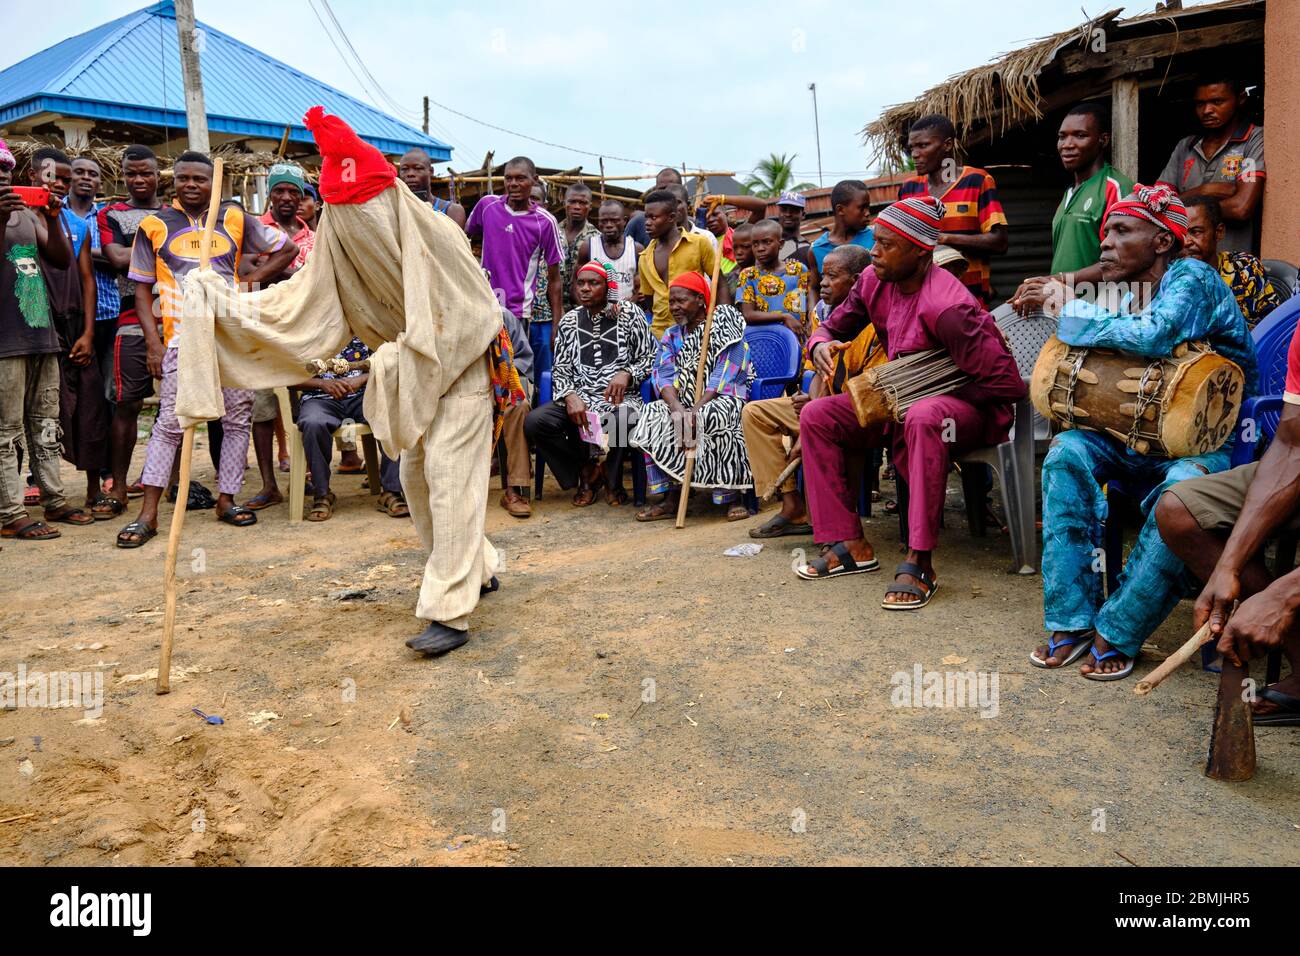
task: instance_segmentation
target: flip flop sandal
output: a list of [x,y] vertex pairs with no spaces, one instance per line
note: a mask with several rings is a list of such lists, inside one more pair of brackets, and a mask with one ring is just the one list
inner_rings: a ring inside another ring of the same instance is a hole
[[409,516],[409,507],[402,496],[391,492],[385,492],[379,497],[378,510],[382,511],[394,518],[401,518]]
[[596,488],[588,488],[581,490],[575,494],[572,500],[573,506],[581,508],[590,506],[596,501]]
[[635,515],[635,520],[639,522],[649,522],[675,519],[676,512],[676,508],[668,509],[663,505],[658,504],[639,512]]
[[98,521],[107,520],[120,516],[126,508],[125,503],[109,495],[101,493],[91,504],[91,513],[93,518]]
[[342,475],[355,475],[364,474],[367,472],[363,464],[362,466],[345,468],[341,467],[337,470],[337,474]]
[[93,524],[96,519],[83,509],[74,507],[65,509],[53,514],[47,512],[44,516],[47,522],[64,523],[76,526],[85,526]]
[[1281,709],[1271,713],[1261,715],[1257,714],[1253,715],[1253,723],[1257,726],[1300,726],[1300,698],[1266,687],[1259,692],[1259,699],[1275,704]]
[[797,575],[804,580],[815,580],[880,571],[879,559],[873,557],[870,561],[860,562],[854,558],[843,541],[834,544],[827,550],[841,562],[832,569],[825,555],[814,559],[801,567],[795,569]]
[[333,510],[337,500],[335,493],[331,492],[325,496],[314,499],[305,520],[317,522],[324,521],[332,517]]
[[21,540],[50,540],[61,537],[61,532],[51,527],[43,521],[33,521],[19,529],[6,529],[0,530],[0,537]]
[[[929,604],[937,590],[937,582],[927,574],[918,565],[908,562],[901,562],[895,570],[895,582],[887,589],[886,596],[890,593],[903,593],[917,597],[917,601],[904,603],[890,602],[882,600],[881,607],[886,610],[899,611],[914,611],[922,609]],[[897,578],[904,573],[921,581],[929,590],[925,590],[915,585],[897,583]]]
[[749,537],[757,539],[775,538],[785,536],[807,536],[813,534],[813,527],[807,523],[795,523],[779,513],[762,525],[749,531]]
[[747,507],[742,504],[737,504],[730,507],[726,515],[726,521],[733,522],[749,519],[751,516]]
[[1054,657],[1057,649],[1063,647],[1068,647],[1072,648],[1062,663],[1054,666],[1037,657],[1037,651],[1031,652],[1028,659],[1032,665],[1044,669],[1059,669],[1067,666],[1075,662],[1085,654],[1095,639],[1096,634],[1095,630],[1090,629],[1086,632],[1055,642],[1049,634],[1048,641],[1048,658]]
[[283,503],[283,496],[278,500],[268,495],[259,494],[245,502],[244,507],[251,511],[260,511],[275,505]]
[[629,498],[628,494],[625,490],[620,488],[616,491],[606,493],[605,500],[608,506],[613,507],[620,507],[628,503]]
[[223,514],[218,514],[218,520],[236,527],[242,527],[257,524],[257,517],[256,513],[240,505],[233,505]]
[[[1136,655],[1130,659],[1125,667],[1118,671],[1103,674],[1094,672],[1082,675],[1085,679],[1102,682],[1116,681],[1126,678],[1132,673],[1136,660]],[[1091,649],[1094,666],[1106,660],[1123,656],[1121,652],[1112,649],[1098,656],[1094,645]]]
[[142,498],[145,493],[144,486],[139,482],[128,485],[127,492],[128,499]]
[[[124,527],[117,535],[116,546],[123,549],[138,549],[158,534],[157,530],[140,521],[135,521]],[[136,536],[133,540],[130,535]]]

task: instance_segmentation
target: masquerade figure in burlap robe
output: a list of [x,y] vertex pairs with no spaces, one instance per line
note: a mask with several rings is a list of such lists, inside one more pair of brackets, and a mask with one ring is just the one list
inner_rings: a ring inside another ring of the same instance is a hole
[[483,535],[495,405],[518,394],[517,388],[493,386],[502,364],[488,358],[500,341],[502,323],[498,303],[461,230],[445,216],[436,216],[399,181],[391,164],[341,120],[315,106],[305,118],[323,157],[320,193],[328,205],[319,223],[313,257],[289,280],[262,291],[242,294],[228,288],[211,272],[194,273],[186,282],[177,413],[182,426],[221,415],[221,387],[268,388],[300,382],[307,362],[333,355],[355,335],[372,349],[371,378],[364,399],[365,418],[391,458],[401,457],[401,480],[416,530],[428,556],[415,614],[428,626],[406,645],[433,657],[467,642],[469,617],[484,592],[496,589],[497,552]]

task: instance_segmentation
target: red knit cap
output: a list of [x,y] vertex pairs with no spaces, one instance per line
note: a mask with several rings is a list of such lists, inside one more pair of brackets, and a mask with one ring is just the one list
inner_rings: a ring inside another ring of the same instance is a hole
[[701,273],[692,271],[679,275],[670,282],[670,288],[680,287],[685,288],[704,297],[706,309],[710,301],[710,288],[709,283]]
[[322,106],[314,106],[307,113],[303,123],[313,134],[323,160],[319,188],[322,198],[329,204],[362,204],[393,185],[396,179],[396,169],[375,147],[362,141],[351,127],[338,117],[326,114]]

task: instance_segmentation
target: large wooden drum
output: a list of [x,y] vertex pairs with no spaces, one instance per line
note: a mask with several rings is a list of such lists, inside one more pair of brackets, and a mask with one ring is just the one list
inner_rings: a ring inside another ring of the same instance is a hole
[[1243,396],[1244,380],[1242,369],[1201,342],[1179,344],[1171,357],[1154,359],[1109,349],[1072,347],[1052,336],[1041,351],[1030,384],[1031,400],[1042,414],[1066,429],[1080,428],[1108,434],[1139,453],[1158,457],[1177,458],[1209,453],[1221,447],[1235,428]]

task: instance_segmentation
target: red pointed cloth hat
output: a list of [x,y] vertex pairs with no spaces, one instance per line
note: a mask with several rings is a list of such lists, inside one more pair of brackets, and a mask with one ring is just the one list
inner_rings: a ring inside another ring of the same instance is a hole
[[372,199],[396,181],[396,170],[377,148],[361,140],[350,126],[337,116],[326,114],[322,106],[314,106],[305,114],[304,123],[313,134],[323,160],[319,188],[322,197],[328,204],[361,204]]

